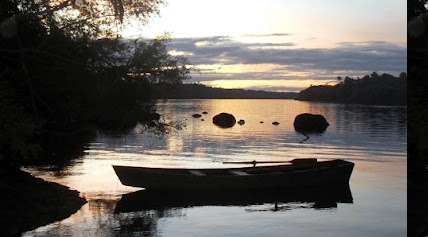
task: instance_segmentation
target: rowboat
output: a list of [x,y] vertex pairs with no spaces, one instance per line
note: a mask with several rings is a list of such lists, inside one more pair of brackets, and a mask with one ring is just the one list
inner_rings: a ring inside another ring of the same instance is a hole
[[206,169],[155,168],[124,166],[113,166],[115,172],[122,184],[128,186],[144,188],[150,190],[229,190],[280,189],[287,189],[295,187],[313,187],[343,185],[348,184],[355,163],[339,159],[326,161],[318,161],[315,159],[294,159],[287,164],[263,166],[256,166],[256,162],[236,162],[239,163],[248,163],[253,164],[253,167],[248,167],[217,169],[218,168]]
[[142,190],[132,193],[124,194],[116,205],[114,212],[119,213],[135,212],[149,210],[167,210],[203,206],[237,206],[244,207],[258,205],[274,206],[268,210],[277,211],[283,207],[287,207],[290,203],[295,204],[300,203],[302,206],[316,209],[337,208],[337,203],[345,203],[349,204],[353,203],[353,197],[349,185],[342,186],[327,188],[295,188],[284,190],[264,190],[261,192],[258,190],[230,190],[219,192],[216,190],[205,190],[202,192],[195,190],[166,190],[161,191],[153,190]]

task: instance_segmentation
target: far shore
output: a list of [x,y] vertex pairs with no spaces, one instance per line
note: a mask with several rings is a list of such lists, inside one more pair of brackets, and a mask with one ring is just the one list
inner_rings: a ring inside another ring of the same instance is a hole
[[298,92],[278,92],[257,90],[237,89],[228,89],[212,87],[207,86],[200,84],[155,84],[151,86],[153,91],[152,96],[153,99],[292,99],[296,98]]
[[298,92],[282,92],[242,89],[228,89],[211,87],[201,84],[171,84],[161,83],[152,85],[152,91],[151,98],[154,99],[293,99],[301,101],[305,101],[329,103],[348,104],[399,106],[406,106],[406,89],[407,77],[404,72],[398,77],[387,74],[378,75],[376,72],[361,78],[353,79],[355,78],[346,77],[335,85],[313,85]]

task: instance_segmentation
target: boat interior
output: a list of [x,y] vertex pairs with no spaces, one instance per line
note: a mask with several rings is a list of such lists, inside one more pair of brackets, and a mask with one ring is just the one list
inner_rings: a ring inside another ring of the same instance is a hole
[[152,168],[140,168],[153,173],[163,173],[167,172],[176,174],[200,176],[217,175],[223,175],[242,176],[258,174],[268,174],[289,172],[293,170],[304,170],[318,168],[324,168],[337,166],[338,164],[346,162],[342,160],[317,161],[317,159],[294,159],[290,164],[272,165],[265,165],[246,167],[235,168],[217,169],[174,169]]

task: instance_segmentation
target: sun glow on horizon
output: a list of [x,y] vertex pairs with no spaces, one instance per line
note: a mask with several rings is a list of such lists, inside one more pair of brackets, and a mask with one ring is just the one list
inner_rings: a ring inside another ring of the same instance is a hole
[[121,32],[124,38],[143,38],[150,39],[167,33],[179,42],[169,51],[170,55],[187,57],[197,71],[192,72],[192,82],[199,81],[204,84],[226,88],[240,88],[272,90],[297,90],[314,83],[321,84],[333,80],[338,76],[363,76],[374,71],[395,74],[406,71],[407,18],[405,10],[407,4],[401,0],[357,0],[343,1],[335,0],[327,1],[313,0],[304,2],[296,0],[285,1],[277,0],[267,0],[263,2],[251,0],[220,0],[216,1],[200,0],[168,0],[166,5],[160,8],[160,16],[154,16],[146,25],[131,18]]
[[201,64],[197,66],[197,69],[209,72],[209,71],[217,73],[248,73],[259,72],[263,73],[264,72],[268,72],[277,69],[283,68],[283,66],[275,64]]
[[301,80],[297,79],[283,80],[270,79],[272,80],[236,80],[231,79],[227,80],[222,80],[204,81],[200,83],[214,87],[218,87],[228,89],[247,89],[266,90],[270,91],[293,92],[297,92],[312,85],[322,85],[328,83],[327,81],[323,80],[313,80],[309,79]]

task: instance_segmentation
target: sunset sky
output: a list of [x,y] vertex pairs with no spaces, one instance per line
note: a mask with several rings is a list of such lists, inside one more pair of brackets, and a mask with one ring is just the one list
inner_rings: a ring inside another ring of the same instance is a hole
[[406,0],[350,0],[346,1],[336,0],[310,0],[306,1],[292,0],[266,0],[262,1],[248,0],[168,0],[167,5],[160,8],[160,16],[154,17],[145,25],[132,20],[121,32],[125,38],[153,38],[168,32],[173,39],[169,44],[171,54],[186,56],[199,71],[192,73],[192,79],[188,82],[198,82],[217,87],[259,89],[277,91],[297,91],[311,84],[333,83],[337,76],[360,76],[375,71],[382,73],[386,72],[397,75],[401,72],[407,70],[406,27]]

